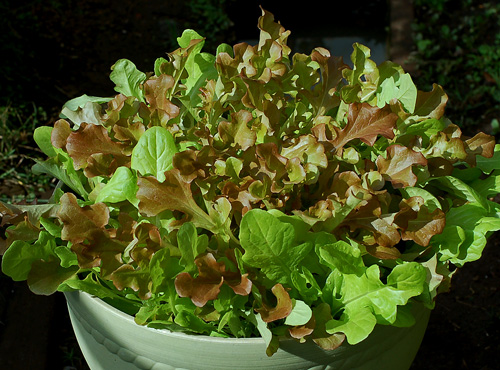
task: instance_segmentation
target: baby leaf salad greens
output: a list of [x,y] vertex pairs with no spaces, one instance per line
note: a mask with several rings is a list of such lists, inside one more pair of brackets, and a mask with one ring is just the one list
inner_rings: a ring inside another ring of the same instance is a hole
[[324,349],[334,349],[344,341],[354,345],[365,339],[377,324],[409,327],[414,321],[410,308],[417,303],[432,308],[437,294],[446,290],[457,267],[479,258],[490,233],[500,229],[500,206],[491,199],[500,192],[500,146],[484,132],[468,138],[443,115],[448,97],[438,84],[430,92],[419,91],[402,67],[389,61],[376,65],[364,45],[353,44],[352,68],[320,46],[309,54],[292,54],[286,43],[289,33],[265,10],[258,22],[261,37],[257,45],[220,45],[215,56],[201,51],[205,40],[193,30],[186,30],[178,40],[180,48],[155,62],[153,73],[141,73],[130,60],[118,60],[110,75],[118,95],[106,98],[83,95],[66,103],[55,126],[37,128],[34,139],[49,159],[37,163],[32,171],[51,174],[61,181],[49,205],[0,205],[4,273],[16,280],[26,280],[31,290],[39,294],[76,290],[86,291],[133,315],[138,324],[221,337],[264,337],[269,356],[277,350],[280,338],[291,337],[299,341],[312,340]]

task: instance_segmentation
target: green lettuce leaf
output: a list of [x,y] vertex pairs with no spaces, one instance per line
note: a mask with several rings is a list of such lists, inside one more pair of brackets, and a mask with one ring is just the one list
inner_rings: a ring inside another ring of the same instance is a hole
[[116,203],[127,200],[136,206],[138,205],[138,201],[136,195],[138,189],[137,182],[137,178],[133,171],[126,167],[119,167],[104,187],[100,189],[95,201],[96,202],[103,202]]
[[33,292],[38,294],[49,295],[55,292],[60,284],[78,271],[78,267],[71,264],[65,267],[61,266],[61,262],[56,251],[56,245],[55,238],[47,232],[41,231],[38,239],[33,245],[17,239],[6,251],[2,259],[2,271],[9,276],[15,281],[20,281],[27,280],[29,287]]
[[296,235],[294,227],[290,224],[281,221],[266,211],[254,209],[246,213],[241,222],[240,231],[240,237],[241,245],[245,251],[243,255],[243,262],[250,266],[260,268],[268,278],[281,283],[290,283],[292,273],[309,252],[312,248],[312,244],[307,242],[301,243],[297,243],[298,235]]
[[306,325],[304,324],[308,323],[312,316],[312,311],[311,307],[304,302],[300,300],[292,300],[293,306],[291,313],[286,317],[285,322],[286,325],[295,326]]
[[49,126],[42,126],[36,128],[33,134],[33,138],[40,149],[41,149],[43,153],[49,157],[55,157],[57,154],[52,144],[51,139],[53,128]]
[[175,141],[171,133],[166,129],[159,126],[155,126],[146,131],[141,137],[132,152],[131,161],[131,168],[138,171],[144,176],[148,175],[152,175],[156,177],[160,183],[165,182],[165,172],[169,170],[173,167],[172,161],[174,156],[178,151]]
[[139,101],[144,101],[144,96],[141,85],[146,79],[146,74],[137,69],[134,63],[126,59],[120,59],[111,67],[112,71],[109,78],[115,83],[115,90],[127,96],[135,96]]
[[373,265],[367,268],[365,274],[359,276],[352,274],[342,275],[340,290],[336,293],[341,295],[339,302],[343,311],[340,320],[333,319],[326,324],[327,330],[331,334],[341,332],[345,334],[349,344],[355,344],[365,339],[372,331],[376,323],[389,324],[395,322],[397,318],[398,306],[405,306],[410,298],[418,296],[423,292],[427,274],[426,269],[418,263],[413,262],[396,265],[387,278],[386,285],[380,279],[380,271],[379,266]]
[[177,240],[180,253],[181,254],[180,263],[185,266],[185,271],[190,272],[196,272],[197,268],[195,261],[196,257],[205,252],[208,247],[208,239],[207,235],[198,235],[196,228],[192,223],[188,222],[181,226],[177,234]]

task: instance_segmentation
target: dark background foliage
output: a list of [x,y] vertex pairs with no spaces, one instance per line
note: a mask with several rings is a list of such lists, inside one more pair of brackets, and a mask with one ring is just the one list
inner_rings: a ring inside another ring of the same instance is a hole
[[[120,58],[131,59],[141,71],[152,71],[154,60],[177,47],[176,38],[187,28],[192,28],[208,38],[205,49],[213,53],[220,42],[232,43],[258,39],[257,20],[261,13],[259,5],[270,11],[292,34],[288,40],[293,52],[310,52],[313,47],[321,46],[326,37],[353,37],[365,41],[376,40],[389,44],[391,32],[390,7],[396,3],[411,7],[413,29],[407,46],[408,58],[404,68],[410,71],[419,89],[429,90],[433,82],[441,84],[449,96],[447,116],[470,135],[480,130],[500,136],[500,3],[496,0],[378,0],[304,2],[261,0],[191,0],[187,1],[145,0],[0,0],[0,200],[14,202],[42,202],[53,185],[49,178],[31,175],[32,158],[41,157],[32,140],[33,129],[41,125],[54,123],[64,102],[84,93],[97,96],[113,96],[113,86],[108,77],[111,65]],[[500,348],[500,295],[498,288],[500,281],[500,243],[497,237],[487,246],[483,260],[465,267],[456,274],[451,293],[440,296],[421,349],[412,370],[429,369],[437,370],[464,369],[492,370],[498,368],[496,357]],[[23,283],[15,284],[0,274],[0,368],[19,369],[61,369],[65,366],[81,369],[86,368],[71,330],[62,297],[32,297]],[[14,325],[15,319],[25,323],[24,331],[32,334],[31,344],[22,337],[23,329]],[[341,50],[329,50],[335,55],[341,55]]]
[[113,93],[108,77],[111,65],[120,58],[130,59],[143,71],[151,70],[155,59],[177,48],[176,38],[187,28],[191,28],[207,38],[205,49],[214,54],[216,46],[223,42],[231,44],[243,40],[258,38],[257,20],[261,13],[259,5],[273,13],[286,28],[292,30],[290,41],[293,49],[295,36],[350,35],[361,29],[380,34],[385,33],[387,5],[383,0],[360,1],[359,6],[354,8],[343,2],[338,2],[333,10],[327,12],[321,4],[307,7],[282,1],[193,0],[189,1],[133,0],[123,0],[119,2],[111,0],[24,0],[18,1],[0,0],[1,23],[0,28],[0,41],[3,56],[0,83],[3,88],[0,104],[16,101],[36,101],[39,105],[49,106],[54,104],[58,107],[68,100],[85,92],[98,96],[107,96]]

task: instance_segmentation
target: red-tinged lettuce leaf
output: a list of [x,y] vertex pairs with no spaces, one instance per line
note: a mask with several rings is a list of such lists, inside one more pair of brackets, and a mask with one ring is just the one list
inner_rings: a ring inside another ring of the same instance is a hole
[[422,154],[411,149],[397,144],[389,146],[386,150],[387,154],[387,158],[380,156],[376,159],[376,164],[379,172],[396,187],[403,187],[414,186],[417,181],[417,176],[413,173],[412,168],[417,165],[422,166],[427,166],[427,161]]
[[138,99],[132,96],[127,96],[121,93],[116,95],[109,101],[105,110],[106,112],[105,126],[112,126],[116,124],[123,123],[129,118],[135,117],[139,113],[141,106],[144,106],[144,103],[139,102]]
[[313,135],[303,135],[293,141],[290,145],[282,148],[280,154],[288,159],[299,158],[301,163],[309,163],[322,168],[326,168],[328,164],[328,159],[325,153],[325,147],[320,143],[317,140]]
[[191,184],[186,182],[177,168],[165,172],[165,180],[162,184],[155,177],[140,177],[138,180],[138,187],[137,198],[140,200],[139,207],[140,212],[150,216],[155,216],[166,210],[179,211],[187,215],[192,222],[197,226],[210,230],[214,230],[214,224],[208,214],[200,208],[194,199],[191,189]]
[[[378,199],[374,198],[348,215],[340,226],[344,226],[349,228],[351,232],[353,232],[358,229],[367,231],[365,243],[371,245],[375,245],[386,248],[392,248],[392,256],[397,258],[399,256],[399,252],[393,248],[400,240],[401,236],[396,225],[392,223],[392,215],[382,213],[382,205]],[[387,254],[389,258],[387,249],[384,254]]]
[[78,264],[81,269],[89,269],[95,267],[99,267],[101,277],[105,279],[109,279],[112,273],[124,264],[122,257],[127,245],[119,240],[113,238],[111,233],[108,233],[104,231],[97,231],[92,234],[92,239],[88,240],[83,243],[78,243],[72,244],[71,249],[77,256]]
[[311,95],[305,93],[307,91],[302,91],[308,98],[309,103],[313,106],[316,116],[326,115],[331,109],[337,107],[340,103],[340,98],[335,94],[339,89],[343,78],[342,71],[348,67],[344,62],[342,57],[331,56],[329,51],[323,48],[315,48],[311,54],[311,60],[319,65],[320,68],[321,84],[316,85]]
[[415,196],[407,199],[403,199],[400,205],[400,210],[395,216],[394,222],[401,228],[402,236],[402,240],[412,240],[416,243],[422,246],[427,247],[430,241],[433,236],[442,233],[445,226],[445,214],[441,209],[437,208],[430,212],[428,207],[424,205],[424,199],[419,196]]
[[293,326],[288,329],[289,334],[292,338],[300,340],[301,342],[305,342],[305,337],[313,333],[316,325],[314,316],[311,316],[311,318],[306,324]]
[[282,56],[287,57],[290,53],[290,49],[287,45],[287,41],[290,31],[285,29],[280,23],[275,22],[273,14],[263,9],[262,10],[262,15],[258,21],[258,28],[260,29],[259,48],[262,48],[268,39],[275,41],[280,47],[282,51]]
[[[363,187],[359,176],[353,171],[336,172],[335,174],[330,174],[326,171],[321,173],[318,182],[319,186],[318,189],[327,193],[319,193],[315,194],[310,198],[315,199],[320,198],[316,203],[304,211],[294,210],[294,214],[298,215],[311,225],[318,231],[322,230],[335,233],[335,229],[341,224],[350,213],[362,206],[366,205],[366,201],[370,200],[373,196],[370,190]],[[304,201],[309,203],[311,201],[304,196]]]
[[54,217],[60,206],[53,204],[29,205],[13,205],[0,202],[0,255],[4,253],[7,248],[16,240],[29,241],[37,240],[40,230],[40,219]]
[[166,122],[171,119],[177,117],[180,111],[178,107],[166,98],[172,95],[171,90],[175,85],[175,81],[171,76],[164,74],[157,77],[152,77],[144,82],[144,94],[151,111],[160,111],[160,114],[165,115],[164,120]]
[[180,174],[186,182],[190,183],[196,179],[201,179],[205,180],[209,172],[208,167],[213,163],[207,162],[208,158],[203,154],[205,153],[199,151],[190,149],[187,149],[182,151],[175,154],[172,161],[174,168],[178,169]]
[[267,177],[271,182],[271,192],[279,193],[284,188],[283,180],[288,174],[287,167],[288,159],[279,154],[279,149],[275,143],[264,143],[262,144],[258,144],[255,148],[256,159],[258,160],[258,168],[254,169],[258,171],[255,177],[259,178],[261,174]]
[[218,71],[220,76],[225,79],[228,84],[224,86],[227,87],[228,91],[231,91],[234,86],[233,83],[229,82],[230,78],[239,74],[238,70],[239,62],[237,59],[237,54],[244,54],[238,51],[243,48],[246,49],[249,45],[245,43],[240,43],[233,46],[233,51],[229,52],[225,51],[218,53],[216,59],[216,67]]
[[152,283],[151,281],[149,269],[147,267],[143,266],[135,268],[128,264],[124,264],[115,270],[110,274],[110,278],[116,288],[121,291],[126,288],[130,288],[136,292],[141,299],[146,300],[152,297],[151,290]]
[[[11,220],[11,222],[16,222],[9,227],[7,227],[5,223],[5,235],[0,235],[0,255],[4,253],[14,241],[18,240],[27,242],[35,240],[38,238],[40,231],[40,226],[36,224],[31,223],[28,216],[25,215],[22,221]],[[4,228],[2,227],[3,219],[0,223],[0,227]]]
[[471,166],[476,166],[476,156],[479,155],[486,158],[492,158],[494,153],[495,145],[495,139],[493,136],[482,133],[478,133],[473,137],[469,139],[465,140],[465,149],[467,153],[467,157],[465,161]]
[[418,90],[417,93],[417,98],[413,115],[408,120],[415,121],[420,121],[431,118],[439,119],[443,116],[448,98],[442,87],[434,83],[431,92],[426,92]]
[[175,280],[176,290],[180,297],[189,297],[196,306],[203,307],[208,301],[216,299],[220,291],[220,288],[223,283],[223,277],[219,274],[213,274],[213,277],[206,274],[197,280],[192,278],[189,273],[180,273]]
[[293,303],[288,293],[284,287],[280,284],[275,284],[271,290],[276,299],[276,303],[274,307],[265,302],[262,303],[262,307],[256,309],[265,323],[271,322],[285,318],[291,314],[293,307]]
[[81,243],[88,239],[92,239],[95,233],[103,230],[108,223],[109,219],[109,210],[104,203],[97,203],[92,205],[81,207],[78,205],[76,196],[71,193],[65,193],[60,200],[61,205],[58,211],[57,215],[63,226],[61,237],[64,240],[70,241],[73,243]]
[[87,177],[102,176],[110,176],[119,166],[125,166],[130,167],[130,156],[126,154],[127,146],[112,140],[103,126],[82,124],[79,130],[71,133],[67,138],[66,147],[68,153],[73,160],[75,169],[84,168]]
[[467,154],[464,143],[461,137],[462,133],[458,126],[451,124],[448,127],[432,136],[429,141],[429,145],[427,147],[422,153],[426,158],[437,158],[446,160],[452,163],[459,161],[463,161],[467,158]]
[[[139,223],[133,222],[132,225],[133,238],[131,242],[128,246],[124,258],[130,257],[136,264],[140,264],[144,262],[149,263],[153,255],[159,250],[163,248],[163,242],[158,227],[150,223]],[[119,219],[122,226],[124,223],[122,219],[129,216],[123,213]],[[118,233],[122,230],[118,229],[116,239],[121,240]],[[133,245],[133,247],[129,250],[129,245]]]
[[140,103],[135,97],[128,97],[122,94],[118,94],[108,103],[106,111],[106,119],[101,123],[106,127],[111,129],[110,134],[114,139],[132,146],[136,144],[146,129],[145,126],[150,120],[150,111],[144,103]]
[[401,258],[401,253],[397,248],[393,247],[388,247],[377,245],[367,245],[366,248],[367,252],[374,257],[383,260],[396,260],[400,258]]
[[452,164],[458,161],[465,162],[472,167],[476,167],[476,160],[477,156],[481,156],[485,158],[492,158],[495,150],[495,137],[481,132],[471,138],[467,138],[462,135],[462,130],[456,125],[450,124],[445,128],[438,132],[431,137],[427,146],[422,152],[426,158],[435,158],[441,160],[449,160]]
[[349,105],[347,118],[348,120],[346,126],[342,129],[334,128],[337,136],[333,139],[332,143],[338,152],[349,142],[355,139],[359,139],[368,145],[373,146],[379,135],[383,136],[390,139],[394,138],[394,132],[395,124],[398,118],[388,107],[384,108],[373,107],[366,103],[354,103]]
[[25,220],[26,218],[33,224],[39,224],[39,220],[43,217],[48,218],[55,217],[60,205],[54,204],[35,204],[31,205],[19,204],[11,204],[0,202],[0,227],[7,225],[14,225],[21,221]]
[[254,145],[256,141],[256,134],[249,126],[250,121],[253,119],[252,114],[246,110],[241,110],[231,114],[231,122],[225,121],[221,122],[218,126],[218,132],[221,139],[227,145],[236,145],[243,150],[245,150]]
[[189,273],[185,272],[178,275],[175,280],[175,287],[177,292],[180,297],[189,297],[196,306],[201,307],[205,306],[208,301],[216,299],[220,293],[220,289],[223,283],[227,284],[237,295],[249,295],[252,287],[252,282],[248,279],[247,274],[242,275],[239,271],[234,272],[227,270],[224,262],[217,262],[212,253],[208,253],[195,259],[195,263],[198,269],[198,275],[194,279]]
[[55,122],[54,127],[51,134],[51,141],[52,145],[56,148],[60,148],[66,151],[66,146],[67,140],[69,136],[72,132],[70,125],[66,120],[62,119]]
[[433,158],[442,162],[446,160],[452,164],[458,161],[465,162],[472,167],[476,167],[476,160],[478,156],[485,158],[492,158],[494,153],[495,144],[495,140],[493,136],[482,133],[477,134],[471,138],[464,137],[460,128],[453,124],[449,124],[446,128],[432,136],[427,147],[421,152],[425,157],[430,159]]
[[245,214],[249,209],[257,208],[259,204],[267,195],[270,191],[270,180],[266,179],[265,184],[259,180],[249,180],[240,186],[235,184],[231,181],[227,181],[222,188],[222,194],[230,203],[234,214]]
[[102,203],[98,203],[91,205],[80,207],[78,204],[74,195],[70,193],[66,193],[61,198],[61,206],[58,212],[58,217],[63,226],[61,234],[61,239],[71,241],[72,243],[71,249],[77,256],[78,263],[81,268],[101,267],[101,276],[106,277],[118,268],[123,264],[122,256],[128,243],[115,238],[116,234],[116,230],[107,228],[109,220],[109,209]]
[[321,303],[313,308],[313,316],[315,319],[315,324],[314,331],[312,335],[312,340],[319,346],[325,350],[333,350],[339,347],[343,343],[345,339],[345,335],[341,333],[329,334],[326,330],[326,323],[334,318],[332,316],[332,311],[330,307],[327,303]]
[[[201,119],[202,123],[203,121],[207,127],[212,127],[213,123],[210,121],[210,117],[219,118],[228,108],[224,107],[218,95],[219,91],[217,89],[216,80],[208,80],[204,86],[200,88],[201,107],[199,108],[205,113]],[[225,53],[219,53],[217,56],[217,66],[219,63],[219,58],[222,58],[223,55],[228,55]]]
[[[277,109],[276,105],[278,100],[282,99],[282,94],[277,87],[273,85],[274,80],[268,81],[254,80],[254,79],[242,77],[242,82],[239,86],[241,87],[241,92],[244,94],[240,102],[247,108],[249,108],[257,114],[266,116],[266,114],[271,110],[270,105]],[[269,134],[271,134],[276,126],[276,122],[269,122],[269,116],[265,125],[271,128]],[[270,72],[266,79],[266,80],[271,77]],[[272,129],[270,125],[274,126]]]
[[[193,38],[194,31],[190,30],[185,30],[182,36],[178,40],[181,47],[168,54],[168,61],[162,58],[157,61],[155,68],[156,75],[158,76],[163,74],[171,76],[176,81],[178,81],[187,77],[188,77],[188,69],[192,71],[193,66],[188,64],[193,63],[195,55],[199,53],[205,41],[201,38]],[[171,89],[166,97],[170,99],[175,92]]]

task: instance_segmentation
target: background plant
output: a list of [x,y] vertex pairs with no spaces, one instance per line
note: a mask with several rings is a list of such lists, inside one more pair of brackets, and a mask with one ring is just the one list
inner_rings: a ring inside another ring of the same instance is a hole
[[429,89],[434,81],[444,86],[450,99],[447,109],[449,118],[468,132],[473,132],[478,129],[485,130],[498,136],[498,120],[500,116],[500,3],[496,1],[468,0],[415,0],[414,5],[415,18],[414,23],[414,36],[416,49],[412,58],[416,68],[414,75],[417,83],[425,89]]
[[20,105],[16,107],[11,104],[0,107],[0,184],[0,200],[9,202],[24,201],[31,202],[41,193],[45,191],[49,185],[51,179],[45,175],[32,173],[30,169],[36,159],[41,159],[43,154],[36,145],[33,139],[34,130],[40,126],[48,123],[48,115],[42,107],[37,107],[34,103],[30,105]]

